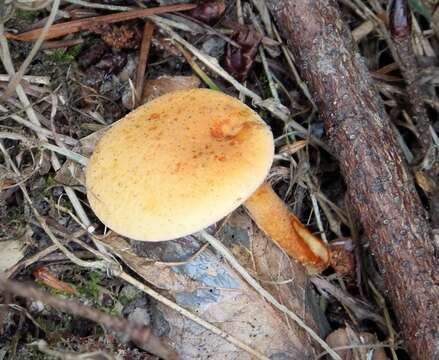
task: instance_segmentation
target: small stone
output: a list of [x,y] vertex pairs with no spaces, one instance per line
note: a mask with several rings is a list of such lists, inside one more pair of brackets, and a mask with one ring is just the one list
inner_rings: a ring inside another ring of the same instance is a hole
[[143,308],[138,307],[136,308],[135,308],[133,312],[128,315],[128,320],[138,325],[144,326],[148,326],[149,325],[151,320],[149,314],[147,310]]

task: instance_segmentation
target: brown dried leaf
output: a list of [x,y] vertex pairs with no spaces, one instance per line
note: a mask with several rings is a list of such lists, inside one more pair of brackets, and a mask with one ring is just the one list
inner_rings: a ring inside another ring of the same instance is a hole
[[300,140],[293,143],[294,144],[289,144],[285,145],[280,148],[279,153],[283,155],[291,155],[297,152],[306,146],[308,142],[307,140]]
[[429,177],[424,174],[423,171],[420,170],[415,172],[415,176],[417,184],[427,193],[429,193],[433,192],[436,187],[436,185],[434,181]]
[[200,79],[195,76],[168,76],[167,75],[159,77],[156,79],[146,80],[143,91],[142,103],[145,103],[165,94],[173,91],[180,90],[196,88],[200,87]]
[[[200,249],[201,243],[193,238],[187,237],[172,241],[152,244],[148,249],[148,256],[161,261],[185,262],[179,266],[163,265],[136,255],[124,239],[116,235],[109,235],[102,240],[111,250],[142,278],[156,287],[165,290],[168,297],[172,297],[175,302],[206,320],[212,323],[263,353],[278,358],[291,358],[304,359],[309,351],[308,338],[302,338],[284,322],[284,317],[276,311],[257,293],[222,259],[207,249],[193,258],[190,257]],[[171,309],[161,304],[156,304],[157,308],[167,330],[166,334],[172,347],[178,352],[182,359],[219,360],[234,358],[242,360],[249,360],[253,358],[250,354],[244,352],[218,336],[213,334]],[[248,237],[245,229],[240,227],[237,231]]]
[[[388,359],[384,350],[382,347],[364,347],[361,345],[370,344],[375,344],[379,343],[374,334],[363,332],[356,334],[350,327],[338,329],[329,334],[326,341],[331,348],[335,348],[336,352],[341,356],[343,360],[352,360],[356,359],[363,360],[386,360]],[[354,349],[337,350],[338,347],[343,347],[345,346],[354,346]],[[355,344],[360,347],[355,348]],[[371,358],[369,354],[373,354]]]
[[221,18],[225,11],[226,7],[224,0],[218,0],[216,1],[207,1],[201,4],[194,9],[189,12],[188,11],[188,15],[198,20],[211,25],[216,23]]
[[228,43],[227,45],[224,68],[239,81],[245,80],[253,64],[257,51],[259,45],[263,37],[261,34],[247,26],[241,25],[233,25],[234,32],[231,37],[235,42],[241,46],[239,49]]

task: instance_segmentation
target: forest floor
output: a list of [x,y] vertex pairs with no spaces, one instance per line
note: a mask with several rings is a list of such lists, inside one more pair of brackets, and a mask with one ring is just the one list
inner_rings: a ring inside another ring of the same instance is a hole
[[[250,359],[265,351],[262,332],[279,337],[279,355],[268,354],[273,359],[288,359],[288,338],[295,329],[286,316],[278,318],[285,331],[262,318],[254,335],[237,324],[253,321],[240,313],[252,306],[264,317],[270,314],[262,298],[249,305],[243,296],[235,300],[242,308],[232,310],[224,288],[236,286],[250,297],[244,281],[232,271],[227,263],[197,238],[181,239],[166,245],[129,243],[118,236],[111,245],[99,243],[99,236],[107,231],[89,206],[84,185],[84,164],[105,128],[138,106],[173,90],[205,87],[222,91],[252,106],[272,129],[277,152],[268,178],[274,189],[303,223],[332,247],[343,248],[348,259],[343,276],[332,268],[313,278],[291,272],[291,265],[277,248],[269,250],[274,254],[264,271],[262,256],[254,253],[264,240],[242,208],[216,226],[216,233],[239,263],[279,300],[285,285],[293,298],[293,308],[302,318],[314,317],[312,328],[333,347],[347,346],[353,349],[339,352],[343,359],[409,359],[397,325],[398,320],[386,298],[387,292],[359,222],[346,195],[346,186],[335,156],[331,154],[324,125],[310,93],[295,66],[294,58],[279,35],[264,0],[221,0],[206,2],[196,9],[146,16],[135,14],[126,21],[96,23],[74,27],[73,22],[90,17],[180,4],[184,1],[162,0],[34,0],[0,0],[0,240],[0,270],[12,279],[34,285],[48,295],[64,300],[75,300],[100,314],[95,320],[48,305],[45,300],[0,293],[0,359],[64,358],[69,359],[158,359],[150,345],[143,346],[102,320],[103,313],[111,316],[115,323],[124,318],[146,328],[151,328],[157,338],[167,338],[167,345],[185,358]],[[420,156],[419,134],[408,113],[408,98],[403,78],[386,40],[387,0],[342,0],[337,1],[384,103],[401,150],[408,164]],[[419,66],[415,77],[425,93],[434,140],[439,144],[439,104],[436,87],[439,82],[436,51],[439,47],[433,1],[410,0],[413,17],[413,47]],[[249,354],[243,347],[234,356],[230,342],[206,334],[188,323],[188,318],[164,306],[156,291],[257,350],[258,354]],[[429,188],[437,186],[416,172],[417,189],[427,212],[430,208]],[[40,32],[29,32],[50,23],[63,23],[62,33],[44,41]],[[203,265],[224,277],[223,282],[205,284]],[[300,350],[317,358],[323,350]],[[139,282],[154,289],[149,294]],[[296,280],[304,294],[294,289]],[[183,338],[187,327],[191,337]]]

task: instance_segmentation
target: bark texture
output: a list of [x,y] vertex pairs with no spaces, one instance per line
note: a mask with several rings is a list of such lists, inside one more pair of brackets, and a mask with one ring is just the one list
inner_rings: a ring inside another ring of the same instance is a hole
[[439,360],[439,275],[438,259],[435,257],[430,228],[412,179],[403,161],[379,96],[373,87],[366,65],[356,49],[349,30],[342,21],[336,2],[332,0],[267,0],[273,15],[296,58],[303,77],[307,81],[325,124],[331,142],[331,146],[339,161],[346,180],[349,195],[370,242],[371,250],[382,273],[395,314],[408,348],[414,360]]

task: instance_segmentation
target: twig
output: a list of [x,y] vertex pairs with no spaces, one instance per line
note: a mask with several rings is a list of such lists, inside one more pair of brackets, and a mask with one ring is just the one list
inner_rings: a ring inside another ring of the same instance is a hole
[[[383,343],[378,343],[376,344],[359,344],[342,346],[334,347],[333,349],[337,351],[342,350],[346,350],[360,348],[372,349],[390,347],[390,346]],[[313,360],[318,360],[320,359],[328,353],[326,351],[321,353]]]
[[[161,14],[170,12],[190,10],[196,7],[196,5],[190,4],[179,4],[177,5],[170,5],[144,9],[140,9],[107,15],[92,17],[70,21],[70,22],[56,24],[51,27],[49,32],[43,39],[47,40],[88,29],[93,26],[113,23],[140,18],[156,14]],[[37,29],[16,35],[9,33],[6,36],[11,39],[25,41],[33,40],[40,36],[42,29]]]
[[55,41],[45,41],[41,46],[41,50],[56,49],[70,47],[75,45],[79,45],[84,43],[84,41],[81,37],[76,39],[70,39]]
[[435,256],[430,226],[423,215],[424,211],[411,177],[401,155],[389,124],[389,119],[369,75],[368,70],[357,49],[346,24],[342,20],[337,1],[333,0],[316,1],[312,0],[267,0],[267,3],[288,41],[290,49],[294,51],[298,65],[314,96],[330,140],[334,155],[340,162],[352,208],[359,217],[382,276],[406,342],[414,357],[432,359],[438,356],[435,345],[439,339],[436,332],[439,315],[436,310],[439,304],[438,291],[439,278],[433,269],[437,269],[439,259]]
[[340,356],[333,350],[329,346],[325,341],[321,339],[315,331],[307,325],[305,323],[300,317],[284,305],[280,303],[266,290],[258,283],[236,259],[226,247],[216,238],[203,230],[199,232],[199,236],[206,241],[222,256],[226,259],[229,263],[247,282],[253,288],[263,297],[276,308],[286,314],[310,335],[313,340],[314,340],[324,349],[329,353],[334,360],[341,360]]
[[154,24],[148,21],[147,21],[144,26],[143,36],[141,44],[140,49],[139,59],[136,74],[135,88],[136,100],[137,106],[142,100],[143,89],[145,73],[150,47],[154,29]]
[[153,334],[151,328],[143,327],[138,326],[127,321],[126,319],[112,316],[74,301],[58,298],[43,292],[32,286],[22,284],[18,282],[7,280],[0,276],[0,287],[3,291],[12,293],[25,298],[32,298],[57,309],[67,313],[85,318],[100,324],[113,331],[123,333],[129,336],[129,338],[145,347],[150,352],[162,358],[171,360],[180,358],[176,353],[165,346],[160,339]]

